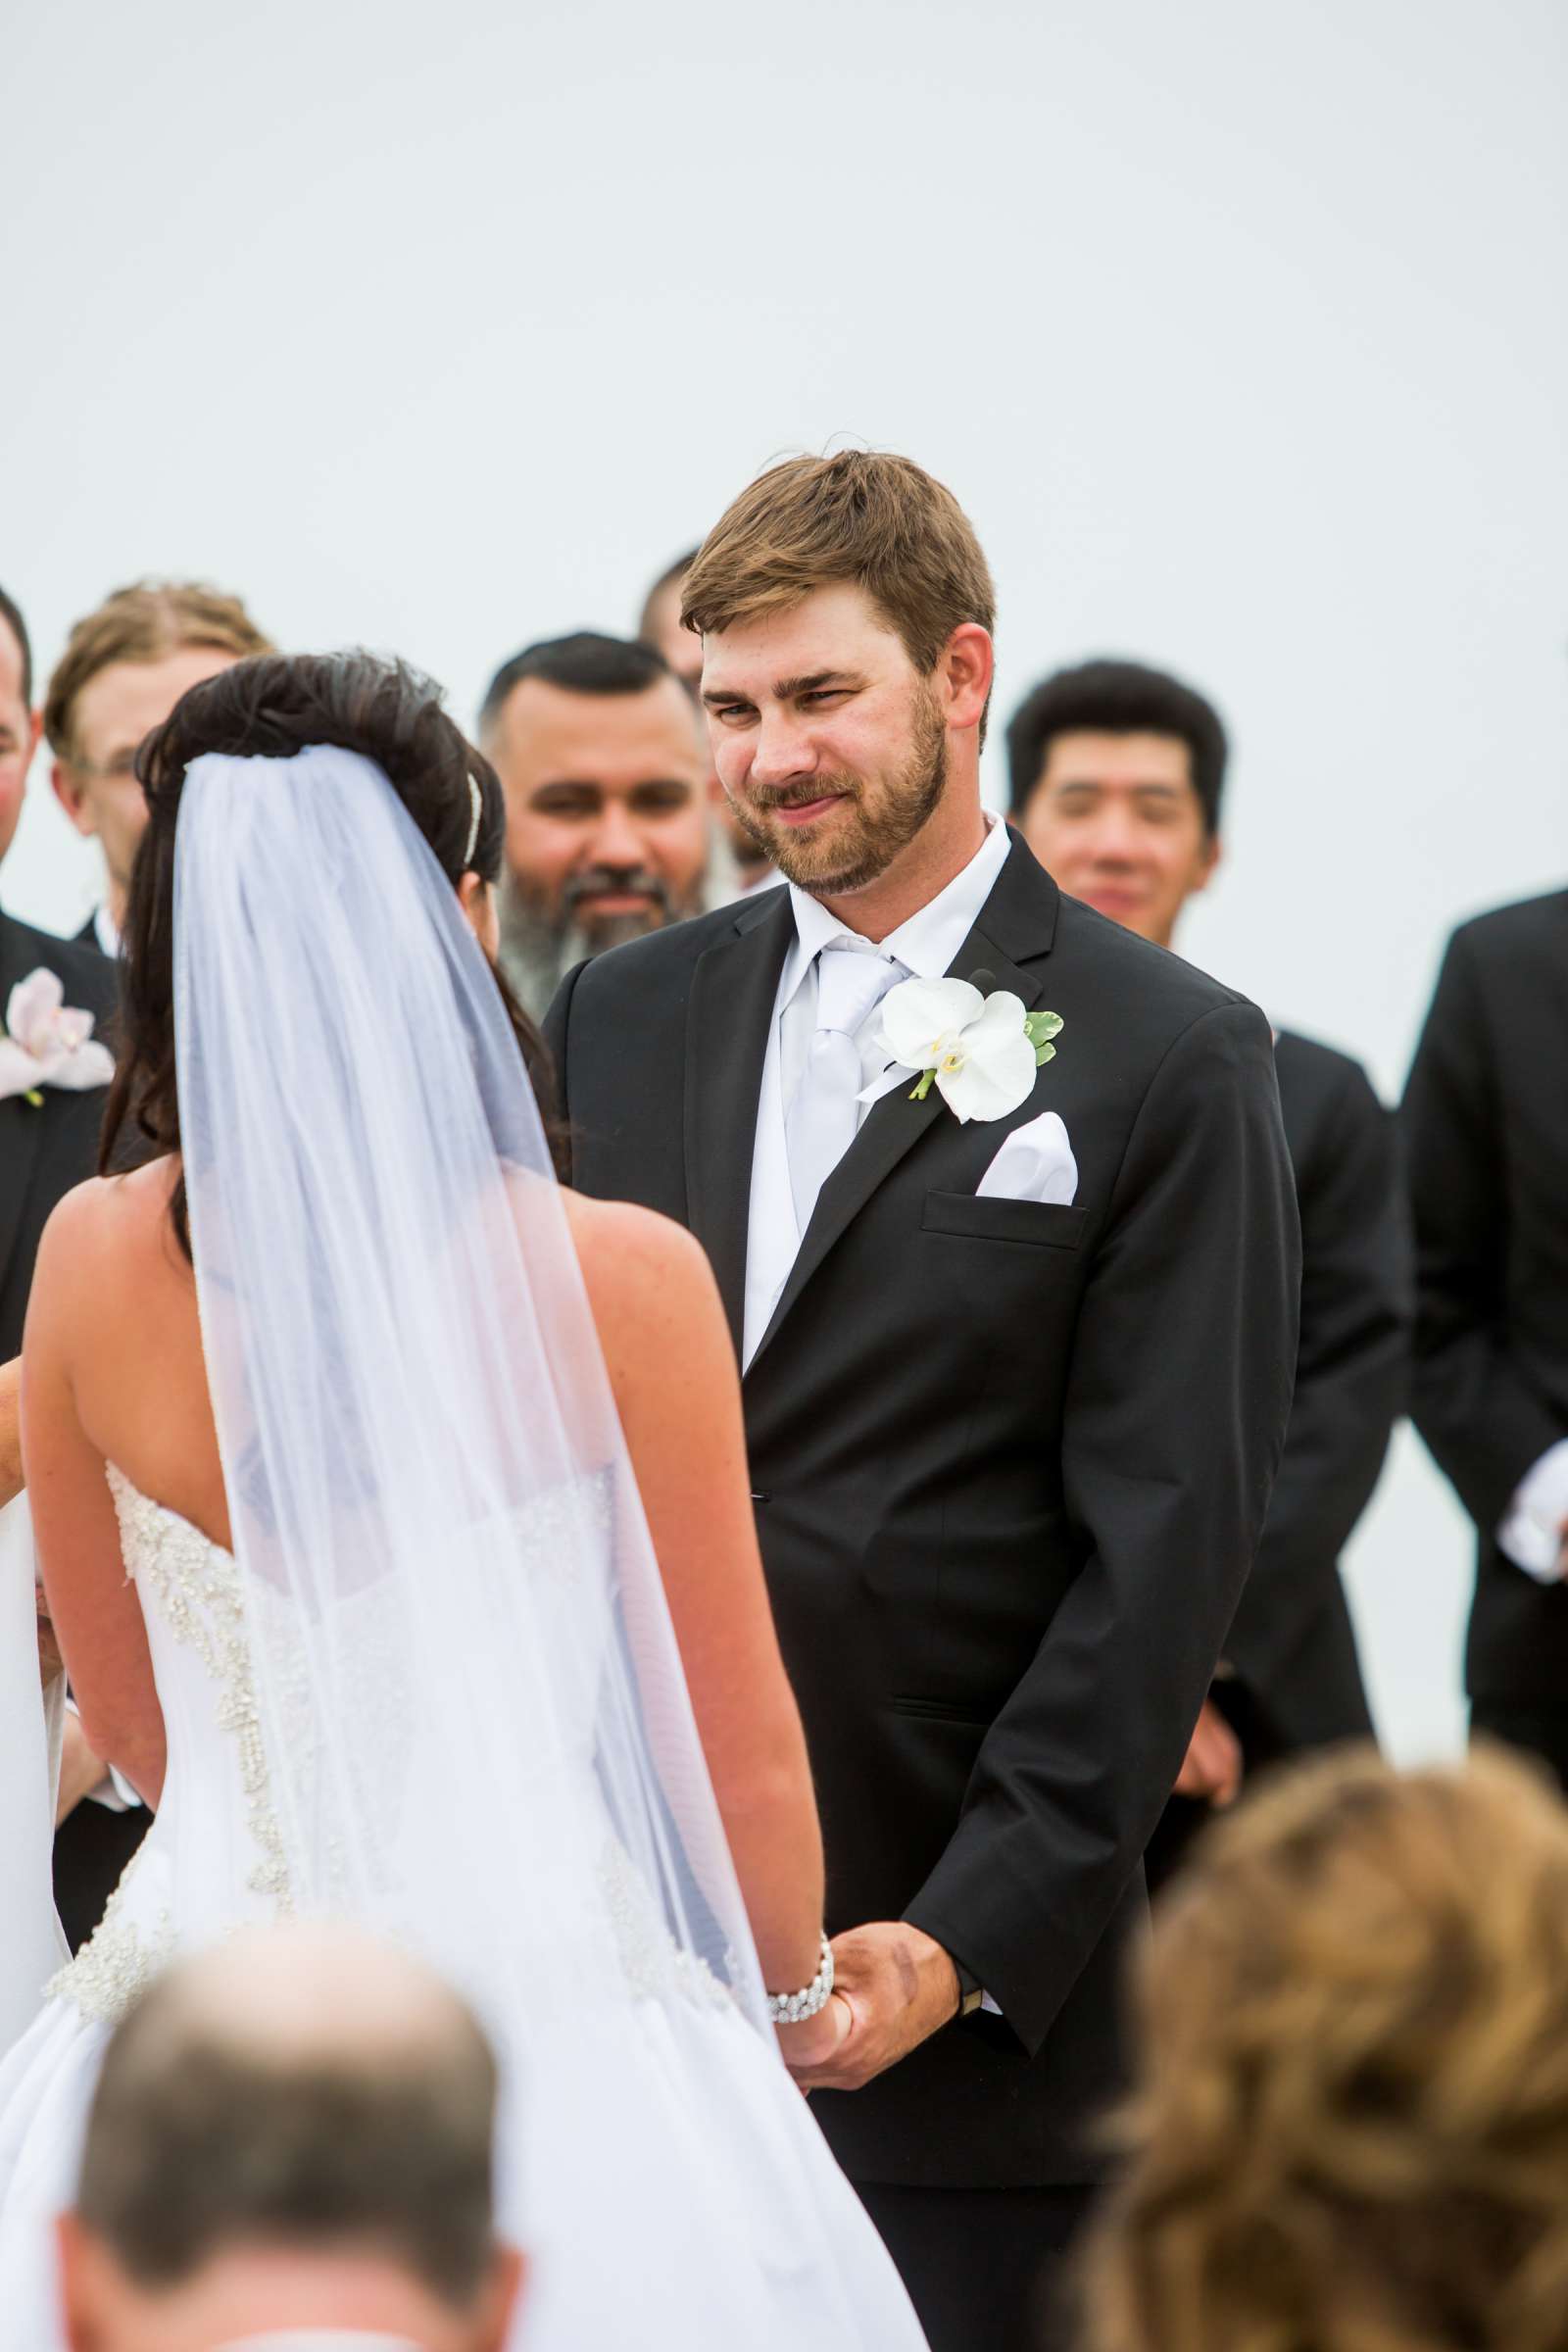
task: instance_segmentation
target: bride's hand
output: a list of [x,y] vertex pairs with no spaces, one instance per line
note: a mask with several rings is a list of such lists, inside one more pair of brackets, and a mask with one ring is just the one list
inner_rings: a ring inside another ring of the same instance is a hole
[[830,2059],[851,2032],[854,2021],[849,2003],[836,1990],[813,2017],[797,2023],[777,2026],[775,2032],[787,2067],[794,2073],[813,2070]]

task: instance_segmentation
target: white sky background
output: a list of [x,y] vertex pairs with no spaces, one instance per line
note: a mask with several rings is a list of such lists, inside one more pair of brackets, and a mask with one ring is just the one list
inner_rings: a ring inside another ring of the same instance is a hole
[[[203,575],[237,589],[286,647],[363,642],[407,653],[444,681],[466,721],[496,663],[532,637],[585,624],[629,629],[645,584],[770,456],[847,436],[910,453],[952,485],[977,523],[999,582],[1001,669],[989,786],[1001,794],[1001,720],[1044,667],[1097,651],[1168,663],[1215,695],[1234,732],[1225,872],[1181,944],[1286,1021],[1357,1051],[1386,1094],[1398,1092],[1445,934],[1462,915],[1565,878],[1568,744],[1567,19],[1555,0],[692,0],[684,7],[274,0],[265,11],[158,0],[132,10],[79,4],[19,11],[7,33],[3,581],[24,606],[46,670],[74,615],[137,574]],[[1468,1544],[1462,1521],[1407,1433],[1353,1549],[1353,1582],[1382,1725],[1402,1756],[1452,1742]],[[73,928],[93,897],[93,865],[47,804],[42,759],[4,886],[13,912]]]

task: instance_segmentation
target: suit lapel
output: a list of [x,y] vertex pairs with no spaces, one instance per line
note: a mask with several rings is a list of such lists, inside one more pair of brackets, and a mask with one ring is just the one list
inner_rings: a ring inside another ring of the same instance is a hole
[[[918,1103],[910,1099],[911,1086],[900,1085],[873,1105],[850,1149],[824,1184],[793,1266],[748,1372],[754,1370],[804,1289],[847,1228],[902,1159],[940,1117],[953,1117],[935,1086]],[[1011,992],[1032,1008],[1043,991],[1043,975],[1020,967],[1014,958],[1045,956],[1052,946],[1059,892],[1014,833],[1010,854],[977,921],[949,969],[949,975],[966,979],[983,970],[990,975],[986,990]],[[749,1176],[751,1152],[749,1129],[746,1164]],[[744,1217],[741,1264],[744,1283]]]
[[778,982],[795,930],[787,890],[780,889],[738,913],[734,927],[700,958],[694,972],[687,1021],[684,1146],[690,1228],[705,1247],[715,1273],[739,1356],[743,1344],[746,1264],[752,1170],[761,1076]]

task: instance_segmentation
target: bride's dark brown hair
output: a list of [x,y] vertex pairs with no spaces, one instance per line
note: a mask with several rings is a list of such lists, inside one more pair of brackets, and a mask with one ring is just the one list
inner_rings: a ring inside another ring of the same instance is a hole
[[[493,886],[501,877],[505,835],[505,801],[496,771],[442,709],[440,689],[409,665],[359,651],[335,655],[265,656],[242,662],[192,687],[139,749],[136,768],[148,802],[149,821],[132,872],[122,942],[118,1069],[108,1102],[99,1162],[101,1173],[180,1150],[173,1007],[173,909],[176,825],[187,766],[204,754],[283,759],[309,746],[332,745],[360,754],[381,768],[455,890],[466,869]],[[498,968],[495,981],[518,1043],[552,1146],[556,1148],[553,1076],[542,1038]],[[181,1249],[190,1255],[183,1179],[171,1206]],[[473,786],[480,797],[476,830]]]

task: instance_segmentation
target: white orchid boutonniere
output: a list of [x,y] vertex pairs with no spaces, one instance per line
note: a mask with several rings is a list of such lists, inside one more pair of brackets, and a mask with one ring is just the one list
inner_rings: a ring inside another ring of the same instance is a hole
[[1063,1027],[1061,1016],[1050,1011],[1028,1012],[1019,997],[1004,990],[985,996],[972,983],[953,978],[930,980],[914,978],[894,987],[883,1000],[881,1041],[892,1060],[921,1074],[910,1099],[923,1101],[934,1083],[948,1106],[961,1122],[993,1120],[1007,1115],[1030,1096],[1038,1067],[1055,1055],[1054,1040]]
[[60,976],[40,966],[13,988],[7,1004],[4,1034],[0,1034],[0,1101],[19,1095],[35,1107],[43,1103],[43,1087],[54,1086],[66,1091],[83,1091],[108,1084],[114,1076],[114,1061],[106,1047],[92,1039],[94,1016],[88,1011],[66,1006]]

